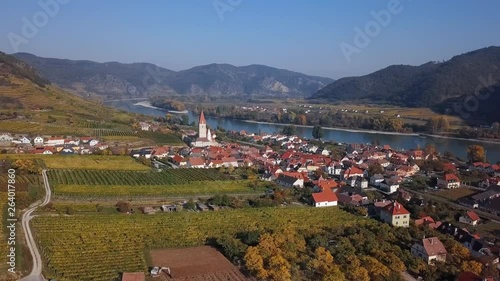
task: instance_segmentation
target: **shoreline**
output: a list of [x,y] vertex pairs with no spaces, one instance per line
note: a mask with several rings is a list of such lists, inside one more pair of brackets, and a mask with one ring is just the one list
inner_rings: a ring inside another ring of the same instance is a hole
[[[357,133],[381,134],[387,135],[408,136],[420,136],[420,134],[416,133],[406,133],[396,132],[380,131],[361,129],[349,129],[345,128],[327,127],[322,127],[323,129],[330,130],[343,131]],[[249,123],[263,124],[272,125],[284,126],[293,125],[297,127],[309,128],[313,128],[315,126],[309,125],[299,125],[291,124],[279,123],[263,122],[251,120],[241,120],[241,121]]]
[[438,138],[446,139],[457,140],[458,140],[474,142],[479,142],[484,143],[495,144],[500,145],[500,140],[497,141],[493,140],[472,139],[471,139],[456,137],[451,137],[447,136],[435,135],[422,133],[418,135],[425,137]]
[[170,110],[153,106],[154,105],[151,105],[150,101],[143,101],[134,104],[132,105],[138,106],[142,106],[144,107],[153,109],[161,111],[166,111],[170,113],[181,114],[187,114],[189,113],[188,110],[180,111]]

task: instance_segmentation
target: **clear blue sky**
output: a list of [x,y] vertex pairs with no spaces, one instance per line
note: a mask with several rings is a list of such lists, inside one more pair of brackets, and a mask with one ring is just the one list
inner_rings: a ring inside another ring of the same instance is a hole
[[[143,0],[139,1],[117,0],[63,0],[70,2],[59,7],[59,11],[31,38],[18,45],[18,50],[46,57],[92,60],[102,62],[110,61],[129,62],[151,62],[170,69],[179,70],[213,62],[239,65],[260,64],[334,78],[356,75],[364,75],[391,64],[408,64],[417,65],[433,60],[446,60],[457,54],[492,45],[500,46],[499,25],[500,0],[460,0],[422,1],[400,0],[402,11],[393,15],[388,25],[382,28],[366,47],[360,48],[360,53],[353,55],[349,64],[338,46],[343,42],[354,45],[355,27],[365,28],[366,24],[374,20],[370,12],[385,9],[391,0],[357,1],[314,0],[173,0],[161,1]],[[44,10],[38,2],[50,2],[59,0],[0,0],[0,50],[11,54],[15,51],[8,37],[9,33],[23,36],[23,16],[33,23],[33,16]],[[213,3],[237,3],[220,18]]]

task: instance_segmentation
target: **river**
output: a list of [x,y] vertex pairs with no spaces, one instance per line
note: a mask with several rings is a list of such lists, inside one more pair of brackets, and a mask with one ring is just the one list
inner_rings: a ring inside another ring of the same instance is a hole
[[[376,139],[382,144],[388,144],[393,148],[406,150],[418,147],[419,145],[422,149],[428,143],[434,144],[441,153],[448,151],[462,158],[466,158],[466,149],[468,145],[475,144],[481,144],[486,150],[488,159],[491,163],[495,163],[500,160],[500,144],[486,143],[470,140],[449,139],[432,137],[426,137],[411,135],[401,135],[382,133],[354,132],[337,129],[328,129],[324,128],[324,139],[344,143],[370,143]],[[225,118],[210,117],[206,116],[207,123],[210,127],[215,128],[219,126],[227,130],[239,131],[244,130],[251,133],[271,133],[278,132],[284,126],[277,124],[259,123],[233,119]],[[111,102],[106,105],[131,112],[154,116],[165,116],[166,111],[142,106],[136,105],[137,101],[121,101],[117,102]],[[311,139],[312,135],[312,128],[308,127],[297,127],[297,135]],[[198,123],[198,116],[190,112],[188,114],[190,122],[194,121]]]

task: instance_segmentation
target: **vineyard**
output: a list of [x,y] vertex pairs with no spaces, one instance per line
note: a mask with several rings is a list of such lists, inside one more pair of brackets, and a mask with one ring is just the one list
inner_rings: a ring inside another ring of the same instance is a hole
[[[45,163],[46,167],[50,169],[77,169],[100,170],[125,170],[146,171],[151,169],[132,158],[127,156],[110,156],[88,155],[46,155],[48,156],[41,157]],[[97,171],[89,171],[91,174]]]
[[135,136],[136,134],[129,130],[124,130],[108,129],[100,128],[98,129],[93,129],[94,135],[95,137],[99,138],[109,136]]
[[124,186],[139,185],[168,185],[185,184],[198,181],[208,181],[229,180],[228,176],[221,173],[214,169],[169,169],[162,172],[119,171],[103,170],[52,170],[48,171],[48,177],[52,184],[71,185],[120,185]]
[[83,215],[64,217],[35,217],[32,222],[45,261],[44,266],[45,276],[62,280],[108,280],[118,276],[119,272],[144,271],[151,265],[146,264],[144,253],[146,249],[154,249],[203,245],[208,238],[235,234],[242,231],[261,229],[277,229],[286,225],[292,225],[305,232],[325,227],[332,227],[358,223],[367,223],[367,220],[351,215],[336,208],[291,208],[238,209],[215,212],[185,212],[151,215]]
[[44,124],[33,122],[7,121],[0,121],[0,131],[5,132],[24,134],[43,135],[62,135],[83,136],[87,136],[91,134],[93,130],[86,128],[73,128],[68,126],[54,125]]
[[[27,191],[28,186],[31,185],[41,185],[41,181],[39,176],[37,175],[17,175],[15,179],[16,181],[15,185],[16,189],[16,191]],[[0,176],[0,192],[4,192],[8,190],[7,189],[8,178],[7,174],[4,174]]]
[[78,199],[81,198],[106,198],[136,196],[163,196],[170,197],[220,194],[240,194],[263,193],[264,189],[253,189],[249,187],[251,181],[203,181],[186,184],[166,185],[128,185],[124,186],[120,185],[54,185],[54,195]]

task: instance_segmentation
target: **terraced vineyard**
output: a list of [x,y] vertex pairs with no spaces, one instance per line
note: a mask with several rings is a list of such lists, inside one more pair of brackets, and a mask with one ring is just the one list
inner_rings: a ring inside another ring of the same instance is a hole
[[[16,178],[16,191],[27,191],[27,189],[28,185],[32,184],[33,185],[41,185],[41,181],[39,176],[37,175],[17,175]],[[0,192],[3,191],[7,191],[8,176],[5,174],[0,176]]]
[[44,276],[61,280],[108,280],[118,276],[119,272],[146,271],[147,266],[144,255],[145,250],[150,249],[203,245],[207,238],[235,234],[242,231],[261,229],[277,229],[286,225],[294,226],[303,231],[325,227],[343,226],[359,223],[370,223],[366,220],[352,215],[335,208],[290,208],[239,209],[214,212],[182,212],[167,214],[145,215],[83,215],[63,217],[35,217],[32,222],[44,259]]
[[[48,155],[43,157],[37,156],[42,159],[48,169],[77,169],[100,170],[125,170],[144,171],[148,171],[151,169],[132,158],[127,156],[110,156],[88,155]],[[92,171],[93,174],[96,171]]]
[[7,121],[0,121],[0,131],[5,132],[24,134],[45,135],[60,135],[83,136],[87,136],[92,133],[92,129],[85,128],[81,128],[57,125],[47,124],[42,124],[35,122],[8,121]]
[[187,184],[165,185],[76,185],[56,185],[53,187],[55,196],[61,196],[66,198],[82,199],[80,198],[92,199],[120,197],[120,198],[133,196],[134,197],[139,197],[164,196],[169,197],[190,196],[201,195],[224,194],[242,194],[263,193],[264,188],[260,188],[254,189],[249,187],[252,182],[245,180],[239,181],[210,181],[192,182]]
[[98,129],[94,129],[93,128],[94,136],[98,138],[108,136],[133,136],[137,135],[130,130],[120,130],[112,129],[100,128]]
[[48,173],[49,180],[54,184],[69,185],[121,185],[125,186],[138,185],[169,185],[184,184],[199,181],[208,181],[229,180],[228,176],[221,173],[214,169],[170,169],[162,172],[119,171],[103,170],[50,170]]

